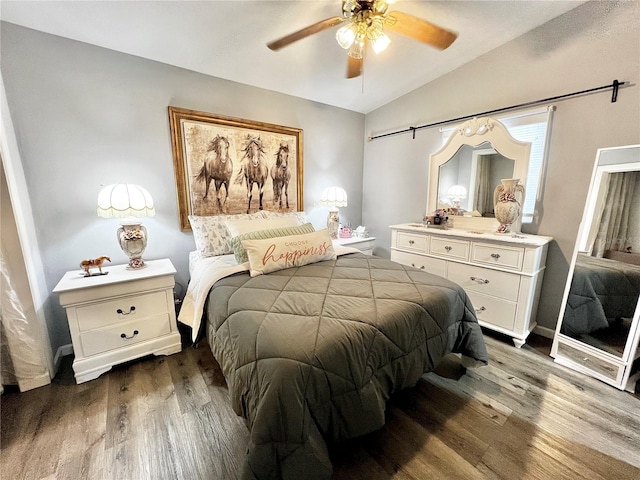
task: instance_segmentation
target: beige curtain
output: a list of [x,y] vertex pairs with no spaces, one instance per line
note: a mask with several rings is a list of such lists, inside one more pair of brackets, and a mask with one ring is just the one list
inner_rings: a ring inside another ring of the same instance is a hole
[[493,189],[490,183],[490,173],[491,155],[485,155],[477,157],[477,167],[476,174],[477,178],[474,190],[474,201],[473,210],[477,210],[482,215],[493,212],[494,207],[493,202]]
[[626,241],[628,236],[630,207],[639,172],[610,173],[605,196],[605,203],[598,220],[599,226],[592,252],[592,256],[603,257],[607,250],[623,251],[627,248]]

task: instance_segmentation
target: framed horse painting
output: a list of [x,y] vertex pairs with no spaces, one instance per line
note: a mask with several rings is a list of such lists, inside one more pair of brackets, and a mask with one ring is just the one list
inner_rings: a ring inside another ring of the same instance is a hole
[[206,216],[250,213],[260,210],[289,211],[303,211],[303,163],[302,130],[295,128],[235,118],[169,106],[169,116],[181,230],[190,230],[188,215]]

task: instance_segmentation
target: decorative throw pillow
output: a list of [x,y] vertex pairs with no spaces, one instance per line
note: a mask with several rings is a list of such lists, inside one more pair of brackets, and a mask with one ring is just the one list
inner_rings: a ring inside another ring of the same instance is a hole
[[236,237],[243,234],[261,230],[264,230],[287,227],[298,226],[299,224],[296,218],[292,217],[273,217],[269,218],[265,218],[248,220],[239,218],[228,219],[224,222],[232,237]]
[[302,211],[288,212],[266,211],[267,210],[263,211],[265,218],[295,218],[299,224],[303,224],[307,223],[306,212]]
[[250,214],[205,216],[188,215],[189,221],[191,225],[197,250],[199,251],[202,256],[214,256],[232,253],[233,251],[230,242],[232,236],[225,224],[226,220],[234,218],[247,220],[264,219],[262,211]]
[[248,256],[251,277],[296,266],[301,266],[326,260],[334,260],[336,256],[328,230],[324,229],[312,233],[266,239],[243,240],[242,244],[246,251]]
[[264,230],[260,230],[243,233],[232,238],[231,243],[235,256],[237,262],[240,264],[248,261],[247,253],[242,244],[242,240],[265,239],[311,233],[316,231],[311,223],[307,223],[303,225],[288,226]]

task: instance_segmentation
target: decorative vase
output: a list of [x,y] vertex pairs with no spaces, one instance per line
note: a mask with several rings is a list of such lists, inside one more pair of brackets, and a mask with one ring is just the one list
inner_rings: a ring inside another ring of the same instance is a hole
[[147,246],[147,232],[145,227],[138,223],[136,224],[122,224],[117,231],[117,235],[118,241],[123,251],[130,258],[129,262],[128,269],[137,269],[144,268],[146,265],[142,259],[142,254]]
[[519,183],[520,179],[515,179],[501,179],[501,185],[497,186],[494,192],[494,210],[495,216],[500,224],[497,230],[499,234],[517,233],[518,230],[517,223],[521,213],[522,204],[524,197],[524,186]]

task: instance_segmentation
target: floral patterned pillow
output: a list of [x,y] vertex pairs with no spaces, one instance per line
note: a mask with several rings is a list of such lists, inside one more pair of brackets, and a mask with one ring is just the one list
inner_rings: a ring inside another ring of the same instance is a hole
[[250,214],[203,216],[188,215],[189,220],[193,233],[197,251],[203,256],[215,256],[233,253],[233,249],[230,242],[232,237],[224,221],[232,219],[244,219],[248,220],[265,218],[263,211]]
[[287,212],[265,211],[267,210],[263,211],[265,218],[273,218],[292,217],[296,219],[299,225],[307,223],[306,212],[302,211]]

